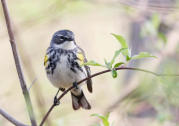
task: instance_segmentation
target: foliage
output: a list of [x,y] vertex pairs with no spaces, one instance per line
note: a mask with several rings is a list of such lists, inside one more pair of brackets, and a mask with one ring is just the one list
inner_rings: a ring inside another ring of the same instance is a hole
[[130,59],[138,59],[150,57],[157,58],[149,53],[145,52],[141,52],[137,55],[135,55]]
[[144,23],[144,27],[143,25],[140,35],[141,33],[141,37],[153,36],[156,37],[164,43],[164,44],[167,43],[167,38],[165,34],[163,32],[159,31],[159,27],[161,23],[161,19],[160,19],[158,14],[154,14],[150,17],[152,18],[148,20]]
[[[137,59],[148,58],[153,57],[151,58],[156,58],[156,57],[147,52],[140,52],[139,54],[132,56],[131,54],[131,50],[130,50],[128,45],[126,41],[121,35],[113,34],[112,35],[118,40],[116,41],[120,44],[121,48],[115,51],[115,52],[111,60],[112,61],[106,61],[108,60],[104,59],[104,64],[101,64],[97,62],[92,60],[83,64],[83,65],[100,66],[111,70],[112,76],[114,78],[118,77],[117,76],[117,73],[116,68],[120,67],[121,65],[125,64],[130,61],[133,60]],[[125,56],[125,62],[121,61],[114,62],[118,59],[120,59],[119,57],[121,53],[124,58]]]
[[[101,119],[104,126],[110,126],[109,118],[109,114],[111,113],[107,113],[105,116],[97,114],[93,114],[90,116],[95,116]],[[100,124],[95,124],[97,125],[93,125],[96,126],[100,126]]]

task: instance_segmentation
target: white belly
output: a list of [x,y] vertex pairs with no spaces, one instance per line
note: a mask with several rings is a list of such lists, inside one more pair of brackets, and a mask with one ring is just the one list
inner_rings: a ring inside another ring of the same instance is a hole
[[[71,87],[74,82],[77,82],[85,78],[86,76],[86,71],[85,73],[80,71],[77,71],[77,73],[74,73],[70,68],[69,64],[67,64],[68,60],[67,62],[67,56],[62,56],[64,57],[61,57],[60,63],[57,63],[56,67],[53,74],[47,74],[48,77],[51,82],[55,87],[60,88],[67,88]],[[84,69],[83,67],[83,71],[85,71]]]

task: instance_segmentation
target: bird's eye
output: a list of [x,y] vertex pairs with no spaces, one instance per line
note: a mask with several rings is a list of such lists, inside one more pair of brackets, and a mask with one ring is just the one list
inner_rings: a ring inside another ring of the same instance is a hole
[[60,36],[61,41],[62,40],[66,40],[66,37],[62,36]]

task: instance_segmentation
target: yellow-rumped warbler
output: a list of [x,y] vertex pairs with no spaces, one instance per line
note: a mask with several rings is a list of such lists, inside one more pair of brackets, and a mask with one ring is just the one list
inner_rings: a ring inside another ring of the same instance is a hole
[[[44,61],[44,64],[48,78],[55,87],[59,88],[59,90],[63,91],[73,85],[77,88],[75,88],[71,90],[72,102],[73,109],[76,110],[80,108],[81,107],[85,109],[90,109],[91,107],[86,98],[80,86],[77,86],[77,82],[85,78],[86,77],[90,76],[90,68],[87,66],[81,65],[85,62],[87,62],[84,52],[76,43],[74,39],[74,35],[72,31],[68,30],[62,30],[55,32],[53,36],[51,41],[50,46],[47,50]],[[89,92],[92,92],[92,83],[91,79],[90,79],[86,81]],[[54,101],[55,103],[57,98],[56,99],[56,94]]]

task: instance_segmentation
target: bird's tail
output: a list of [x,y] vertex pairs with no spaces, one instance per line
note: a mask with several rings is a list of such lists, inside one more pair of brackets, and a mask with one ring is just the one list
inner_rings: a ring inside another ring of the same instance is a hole
[[91,109],[91,107],[89,103],[84,95],[83,91],[81,89],[81,91],[80,95],[76,95],[72,92],[71,91],[72,101],[72,105],[74,110],[78,110],[81,106],[83,109]]

